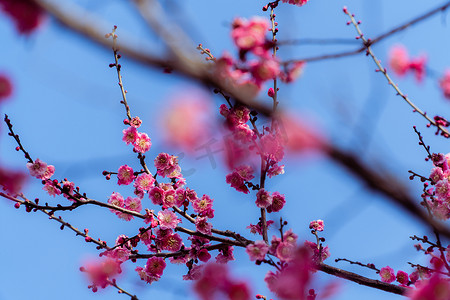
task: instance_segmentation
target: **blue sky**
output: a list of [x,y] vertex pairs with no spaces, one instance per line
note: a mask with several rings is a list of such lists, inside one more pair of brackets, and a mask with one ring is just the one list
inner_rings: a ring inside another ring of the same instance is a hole
[[[56,166],[55,178],[69,178],[92,198],[104,201],[114,191],[132,192],[103,179],[102,170],[114,170],[123,164],[138,166],[135,156],[121,140],[124,116],[115,71],[108,68],[113,59],[112,53],[96,46],[61,27],[49,18],[39,31],[28,37],[18,37],[9,19],[2,16],[0,20],[1,47],[0,72],[5,72],[13,78],[15,89],[13,97],[0,107],[0,111],[9,115],[24,145],[33,156]],[[426,175],[431,168],[411,126],[416,125],[434,152],[447,153],[447,141],[434,135],[434,130],[426,128],[426,122],[405,104],[386,83],[371,60],[363,55],[308,64],[302,78],[290,86],[281,85],[279,97],[282,106],[318,123],[329,140],[343,148],[355,152],[369,164],[386,168],[406,183],[419,202],[421,183],[408,181],[408,169]],[[411,272],[407,262],[424,262],[423,257],[415,251],[409,236],[428,233],[419,222],[402,211],[394,204],[372,192],[341,168],[323,157],[311,155],[297,155],[286,158],[286,174],[269,180],[268,189],[286,194],[287,207],[273,219],[283,216],[301,239],[313,239],[308,230],[309,221],[320,218],[325,220],[325,236],[331,255],[327,263],[377,279],[378,275],[343,263],[335,264],[334,259],[343,257]],[[0,224],[4,241],[0,257],[2,267],[0,300],[19,299],[126,299],[111,288],[94,294],[87,288],[88,282],[78,270],[84,259],[98,254],[94,247],[40,214],[16,210],[6,199],[0,199]],[[354,38],[354,28],[345,25],[347,20],[341,9],[345,4],[362,22],[362,29],[367,37],[375,36],[438,5],[421,2],[411,5],[411,1],[338,1],[312,0],[302,8],[285,4],[278,6],[279,40],[298,38]],[[218,56],[225,51],[235,53],[229,35],[230,25],[234,17],[269,16],[261,11],[264,1],[216,1],[191,0],[180,3],[166,1],[171,17],[181,22],[195,43],[202,43]],[[133,116],[137,114],[143,119],[143,128],[152,138],[153,145],[149,157],[162,152],[181,154],[184,150],[167,147],[163,142],[158,117],[172,94],[196,83],[144,67],[123,58],[123,75]],[[217,155],[218,166],[214,169],[207,159],[198,159],[199,153],[185,155],[180,164],[183,170],[196,169],[187,179],[189,187],[214,198],[216,213],[214,227],[238,231],[255,240],[244,227],[258,219],[253,197],[240,194],[225,184],[226,170]],[[389,38],[374,47],[374,51],[383,62],[387,62],[387,52],[393,44],[403,43],[414,57],[425,52],[428,57],[428,67],[440,74],[450,65],[447,18],[445,12]],[[75,1],[119,27],[119,36],[133,33],[144,50],[160,52],[164,49],[124,1]],[[78,228],[89,228],[92,235],[112,242],[118,234],[133,235],[142,224],[121,221],[104,208],[84,207],[62,217]],[[180,279],[186,271],[184,267],[169,266],[162,281],[149,286],[142,283],[133,271],[135,264],[127,263],[120,284],[143,299],[154,297],[193,297],[188,284]],[[420,85],[411,77],[400,79],[394,77],[402,88],[416,103],[430,114],[448,115],[449,103],[441,95],[436,78],[429,77]],[[236,261],[230,264],[236,276],[253,282],[255,293],[269,294],[261,280],[269,268],[252,264],[243,250],[235,250]],[[397,296],[366,288],[318,273],[319,284],[332,280],[341,283],[341,292],[333,299],[393,299]],[[348,45],[326,46],[284,46],[279,53],[282,59],[301,58],[353,48]],[[25,161],[1,124],[0,148],[2,165],[25,171]],[[39,197],[50,203],[68,203],[65,199],[47,199],[38,180],[30,179],[24,191],[29,198]],[[217,107],[223,100],[216,97]]]

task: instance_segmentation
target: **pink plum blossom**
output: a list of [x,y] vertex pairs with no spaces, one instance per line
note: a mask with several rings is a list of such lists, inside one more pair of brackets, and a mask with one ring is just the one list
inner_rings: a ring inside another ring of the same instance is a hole
[[254,178],[253,174],[254,172],[253,168],[251,166],[247,165],[243,165],[236,168],[235,172],[237,172],[242,179],[246,181],[249,181]]
[[74,183],[66,180],[62,182],[63,191],[62,189],[63,195],[64,197],[72,201],[74,201],[75,200],[70,197],[73,196],[73,192],[75,188],[75,187]]
[[180,250],[183,244],[182,239],[178,233],[169,235],[162,239],[162,248],[165,250],[172,251],[170,252],[175,252]]
[[53,176],[55,171],[55,167],[52,165],[47,165],[46,169],[41,175],[36,178],[44,180],[50,179]]
[[0,185],[4,191],[5,191],[9,194],[14,196],[18,194],[20,191],[23,185],[28,177],[27,177],[26,173],[19,172],[8,169],[2,168],[0,166]]
[[283,241],[286,242],[293,244],[296,244],[298,237],[293,231],[292,229],[288,229],[283,235]]
[[294,81],[299,77],[302,75],[304,68],[306,63],[303,61],[298,61],[288,65],[287,71],[285,72],[280,73],[280,79],[284,82],[289,83]]
[[80,270],[86,273],[93,284],[89,286],[95,293],[99,287],[104,288],[109,285],[109,282],[114,279],[116,275],[122,272],[120,266],[120,262],[110,258],[100,261],[87,263],[86,267],[79,268]]
[[[259,223],[255,225],[251,224],[245,228],[250,229],[250,232],[254,234],[258,234],[262,235],[262,226],[261,222],[257,222]],[[273,223],[275,222],[271,220],[268,220],[266,224],[268,229]]]
[[155,181],[154,177],[150,174],[145,173],[141,174],[135,179],[134,186],[137,190],[142,191],[148,191],[152,188]]
[[310,223],[309,228],[317,231],[323,231],[324,229],[324,224],[323,220],[315,220],[311,222]]
[[266,208],[272,204],[273,200],[272,196],[269,193],[269,192],[264,189],[260,189],[257,193],[256,196],[257,198],[255,202],[257,206],[258,207],[262,208]]
[[267,134],[261,137],[261,148],[263,153],[267,158],[276,162],[278,162],[282,160],[284,156],[284,151],[283,146],[280,141],[279,137],[272,134]]
[[390,283],[396,280],[396,275],[395,277],[394,271],[391,267],[387,266],[382,268],[381,267],[380,273],[381,281],[388,283]]
[[47,164],[44,162],[43,162],[38,158],[33,162],[35,163],[27,163],[27,167],[29,171],[31,176],[38,178],[44,174],[46,172],[47,168]]
[[450,183],[447,178],[444,179],[439,181],[435,186],[435,190],[436,196],[445,201],[446,200],[449,198],[450,198]]
[[[305,241],[304,244],[305,246],[311,250],[312,250],[312,261],[316,263],[318,263],[322,262],[327,259],[330,255],[329,249],[328,246],[322,247],[322,249],[318,248],[317,244],[313,242],[307,241]],[[395,281],[395,277],[394,275],[394,279]]]
[[276,249],[276,256],[281,260],[287,262],[291,261],[293,258],[297,247],[294,243],[290,243],[290,242],[285,241],[280,243],[279,244]]
[[209,235],[211,234],[212,224],[207,222],[208,218],[206,217],[197,217],[195,221],[196,229],[200,232]]
[[148,259],[148,260],[145,267],[145,271],[150,275],[161,277],[166,266],[166,264],[163,258],[159,257],[152,257]]
[[162,126],[164,130],[163,135],[168,144],[181,148],[186,151],[192,151],[204,144],[210,139],[211,133],[214,126],[211,120],[212,111],[209,96],[201,90],[189,89],[185,88],[170,97],[167,101],[166,109],[160,114]]
[[132,197],[127,197],[124,202],[124,207],[125,209],[137,212],[141,212],[142,208],[142,206],[140,198]]
[[202,271],[205,265],[194,265],[188,272],[188,274],[184,275],[183,276],[183,280],[199,280],[202,275]]
[[271,166],[267,172],[268,177],[271,178],[275,176],[280,175],[285,173],[284,169],[284,165],[279,166],[278,164],[275,164]]
[[141,279],[142,280],[150,284],[153,282],[158,281],[160,278],[160,276],[158,276],[150,274],[147,272],[145,266],[144,268],[140,267],[136,267],[135,271],[137,272]]
[[61,190],[51,181],[47,181],[43,188],[49,195],[54,197],[61,194]]
[[401,76],[405,75],[409,68],[409,58],[408,53],[406,49],[403,45],[397,45],[391,48],[389,55],[389,64],[390,68],[394,71],[394,73],[400,76]]
[[163,170],[168,169],[178,164],[177,160],[175,156],[172,156],[166,153],[161,153],[155,158],[154,163],[155,167],[159,170]]
[[140,118],[136,116],[137,117],[133,117],[129,122],[130,126],[131,126],[135,128],[139,128],[141,126],[142,122]]
[[212,199],[207,195],[203,195],[201,199],[197,198],[196,200],[192,202],[192,206],[193,206],[195,212],[202,216],[207,216],[210,218],[214,217],[214,210],[212,209],[213,199]]
[[183,188],[179,188],[175,190],[175,206],[180,207],[183,205],[186,198],[186,194],[184,189]]
[[219,249],[220,253],[216,256],[216,262],[219,263],[226,263],[229,261],[235,260],[233,253],[234,247],[232,246],[227,246],[227,247]]
[[135,176],[132,168],[126,165],[122,165],[118,170],[118,176],[117,174],[118,180],[118,185],[129,185],[135,178]]
[[276,78],[280,73],[279,62],[275,59],[271,57],[271,58],[264,59],[257,62],[250,63],[250,71],[256,84],[259,86],[264,82],[268,80]]
[[263,46],[265,43],[265,36],[267,31],[270,27],[270,23],[266,19],[259,17],[255,17],[248,21],[244,19],[238,18],[233,21],[233,29],[231,33],[232,38],[236,46],[241,50],[255,50],[255,48]]
[[172,188],[171,188],[167,190],[166,189],[163,200],[163,204],[164,206],[169,208],[175,205],[176,199],[176,191]]
[[400,76],[404,75],[408,72],[413,72],[418,82],[422,81],[425,74],[426,57],[423,55],[419,57],[410,59],[407,51],[405,47],[401,45],[395,45],[391,50],[389,56],[389,63],[390,67],[394,72],[396,74]]
[[211,255],[208,251],[208,250],[204,248],[200,250],[197,254],[198,259],[203,262],[205,262],[205,263],[209,261],[211,257]]
[[138,133],[135,127],[129,126],[128,128],[123,130],[123,137],[122,139],[127,145],[131,143],[132,144],[134,145],[135,142],[137,137]]
[[444,174],[441,167],[436,167],[432,169],[430,176],[430,179],[434,182],[432,183],[436,183],[443,179],[444,179]]
[[161,188],[157,186],[155,186],[151,188],[149,192],[149,196],[153,204],[158,205],[162,205],[165,197],[165,191]]
[[175,213],[167,209],[162,211],[158,212],[158,219],[160,223],[160,227],[162,230],[169,229],[175,229],[177,226],[181,221],[182,220],[178,219]]
[[264,241],[257,241],[253,244],[249,244],[246,248],[246,253],[248,254],[251,261],[259,260],[263,260],[268,251],[269,247],[267,245]]
[[410,300],[446,300],[450,299],[450,283],[447,278],[444,278],[437,273],[435,273],[429,279],[421,281],[417,288],[415,289],[408,290],[407,295]]
[[400,270],[397,272],[396,279],[399,283],[403,285],[407,285],[409,282],[409,278],[408,273]]
[[283,3],[287,3],[299,6],[302,6],[306,4],[309,0],[282,0]]
[[136,152],[143,153],[148,152],[151,146],[151,141],[149,137],[146,133],[138,133],[134,144],[134,149]]
[[284,195],[279,193],[280,192],[276,192],[272,193],[272,204],[267,207],[267,212],[269,213],[273,212],[277,212],[281,210],[286,202],[285,197]]
[[[124,199],[121,195],[120,193],[113,192],[109,198],[108,201],[109,204],[119,207],[123,207],[124,203]],[[112,210],[110,211],[117,214],[121,212],[118,211],[113,209],[109,209]]]
[[241,175],[235,171],[227,175],[226,176],[226,182],[229,184],[238,191],[247,194],[249,193],[249,190],[245,184],[245,182]]
[[302,247],[296,250],[288,266],[280,271],[282,272],[273,273],[271,270],[266,274],[265,281],[268,287],[272,292],[276,293],[278,297],[289,300],[300,299],[306,299],[306,293],[308,290],[308,285],[311,280],[311,271],[313,270],[313,266],[311,262],[310,252],[308,248]]

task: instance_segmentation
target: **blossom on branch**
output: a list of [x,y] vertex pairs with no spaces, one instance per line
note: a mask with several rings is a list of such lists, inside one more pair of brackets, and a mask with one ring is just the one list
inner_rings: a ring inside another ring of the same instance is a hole
[[381,267],[380,273],[381,281],[388,283],[390,283],[396,280],[396,275],[395,277],[394,271],[391,267],[387,266],[382,268]]
[[309,0],[282,0],[283,3],[287,3],[299,6],[302,6],[306,4]]
[[117,174],[118,180],[118,185],[129,185],[135,178],[135,176],[132,168],[127,165],[122,165],[118,170],[118,176]]
[[263,241],[257,241],[253,244],[249,244],[246,248],[246,252],[249,256],[251,261],[262,260],[264,259],[269,249],[268,245]]

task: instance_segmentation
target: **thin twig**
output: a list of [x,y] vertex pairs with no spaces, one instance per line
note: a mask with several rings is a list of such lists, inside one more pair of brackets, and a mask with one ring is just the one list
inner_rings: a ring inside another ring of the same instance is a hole
[[401,91],[397,84],[395,84],[388,74],[386,69],[381,64],[380,60],[376,57],[371,48],[371,46],[373,43],[371,39],[366,39],[361,30],[358,23],[355,19],[353,15],[346,9],[344,9],[344,13],[346,13],[349,17],[358,34],[357,38],[362,40],[368,55],[370,55],[373,60],[378,67],[377,71],[381,72],[387,80],[389,85],[391,85],[400,97],[401,96],[413,109],[413,111],[418,113],[422,116],[441,131],[445,137],[450,137],[450,133],[445,128],[438,124],[416,105]]
[[[450,6],[450,1],[424,14],[410,20],[384,33],[377,36],[376,38],[372,39],[372,45],[381,41],[409,27],[429,18],[434,15],[440,12],[447,10]],[[336,53],[328,54],[317,56],[286,61],[282,64],[286,64],[285,65],[300,61],[310,62],[321,61],[329,59],[333,59],[338,58],[355,55],[362,52],[367,48],[364,46],[353,50]]]

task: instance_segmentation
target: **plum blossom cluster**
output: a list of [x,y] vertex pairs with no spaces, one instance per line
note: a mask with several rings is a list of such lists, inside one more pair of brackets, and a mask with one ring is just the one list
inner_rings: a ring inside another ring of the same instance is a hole
[[425,75],[426,68],[425,66],[427,60],[425,55],[415,58],[410,58],[407,49],[402,45],[395,45],[391,50],[389,54],[389,65],[393,72],[399,76],[403,76],[409,73],[413,73],[417,81],[420,82],[422,81]]
[[[433,268],[428,268],[417,265],[415,270],[409,274],[400,270],[396,274],[392,268],[388,266],[381,268],[379,274],[382,282],[390,283],[397,281],[403,287],[414,285],[414,289],[410,288],[405,295],[414,300],[426,299],[437,300],[449,299],[450,295],[450,280],[442,275],[448,271],[448,261],[450,260],[449,247],[445,249],[441,248],[436,252],[432,249],[438,246],[432,242],[431,245],[433,245],[426,250],[419,244],[415,245],[418,250],[425,250],[425,255],[426,254],[431,256],[430,263]],[[422,238],[415,237],[425,243],[429,242],[427,236]]]
[[224,299],[237,300],[250,300],[251,298],[250,290],[246,282],[234,279],[229,272],[227,266],[223,264],[209,263],[196,272],[199,272],[198,278],[194,285],[194,290],[202,300]]
[[382,268],[381,267],[379,274],[381,278],[381,281],[388,283],[391,283],[397,280],[402,286],[407,286],[410,284],[414,284],[418,279],[418,271],[414,271],[413,273],[409,274],[401,270],[399,270],[396,275],[391,267],[387,266]]
[[[139,213],[141,212],[142,208],[141,199],[138,197],[127,197],[125,200],[123,197],[120,193],[113,192],[111,196],[109,197],[108,202],[111,205],[126,209],[126,210],[133,211]],[[111,212],[115,213],[118,217],[124,220],[129,221],[133,219],[133,215],[128,213],[117,210],[111,209],[110,208]]]
[[[303,61],[292,64],[289,68],[282,70],[278,59],[272,55],[271,50],[274,46],[276,42],[266,37],[266,33],[271,29],[271,25],[269,21],[260,17],[254,17],[249,20],[241,18],[237,18],[233,21],[232,28],[231,37],[239,52],[239,60],[234,60],[229,54],[225,54],[221,57],[215,60],[217,75],[225,80],[231,80],[254,91],[259,91],[265,82],[272,79],[279,78],[284,81],[290,82],[296,79],[300,75],[304,65]],[[252,55],[250,60],[247,58]]]
[[149,258],[145,266],[143,267],[136,267],[135,271],[138,273],[141,279],[142,280],[150,284],[155,281],[158,281],[161,277],[166,266],[166,264],[163,258],[159,257],[152,257],[150,258]]
[[27,167],[30,173],[30,175],[38,179],[46,180],[51,178],[54,174],[55,170],[55,168],[53,165],[49,165],[38,158],[32,163],[27,163]]
[[[284,233],[281,237],[273,236],[269,246],[263,241],[257,241],[247,246],[246,251],[250,259],[258,264],[271,261],[273,264],[273,258],[269,258],[269,256],[278,258],[279,262],[276,263],[276,272],[270,271],[265,275],[265,281],[270,290],[275,293],[282,299],[315,299],[316,295],[314,291],[308,290],[307,286],[311,282],[312,275],[315,271],[316,265],[322,262],[330,256],[328,247],[323,247],[321,243],[318,246],[316,243],[305,241],[303,246],[297,246],[298,236],[290,229]],[[319,220],[311,222],[311,224],[320,224]]]
[[291,231],[293,230],[287,230],[283,235],[281,239],[275,236],[272,237],[271,243],[269,246],[263,241],[258,241],[253,244],[251,244],[246,247],[246,251],[249,256],[250,260],[255,261],[261,261],[265,259],[266,253],[276,257],[284,262],[288,262],[292,260],[296,247],[298,236]]
[[283,3],[287,3],[299,6],[302,6],[306,4],[309,0],[282,0]]
[[[390,52],[389,59],[389,64],[394,73],[400,76],[404,76],[404,75],[409,73],[413,73],[418,81],[422,81],[425,75],[426,67],[426,57],[423,55],[419,57],[414,59],[410,59],[407,52],[406,48],[402,45],[397,45],[392,48]],[[438,82],[443,94],[446,99],[450,99],[450,70],[446,70]]]
[[274,123],[273,130],[267,127],[263,127],[263,132],[259,132],[256,128],[251,129],[248,123],[251,119],[250,110],[244,106],[236,105],[233,108],[223,104],[220,107],[220,113],[225,119],[226,126],[231,132],[234,137],[227,142],[227,147],[229,162],[229,166],[234,170],[226,176],[226,182],[238,191],[247,194],[250,192],[250,188],[258,189],[255,202],[257,207],[266,208],[268,212],[277,212],[281,210],[285,203],[285,198],[282,194],[275,192],[271,194],[263,188],[259,188],[250,181],[255,178],[253,166],[246,164],[240,164],[259,156],[263,162],[265,168],[263,170],[269,178],[284,173],[284,165],[278,165],[284,156],[284,144],[283,135],[280,127],[277,122]]
[[[177,264],[186,264],[188,272],[183,278],[187,280],[198,278],[200,265],[192,262],[207,262],[212,257],[208,249],[211,245],[209,239],[192,236],[188,238],[191,242],[190,246],[185,245],[180,235],[175,232],[181,219],[177,217],[175,208],[181,209],[186,212],[190,204],[195,214],[190,215],[197,231],[204,234],[211,234],[212,224],[208,221],[214,217],[213,199],[207,195],[198,197],[196,191],[184,187],[186,182],[182,175],[177,157],[166,153],[159,153],[154,160],[156,171],[154,177],[150,172],[142,170],[136,172],[127,165],[121,166],[117,173],[118,185],[129,185],[133,184],[134,192],[138,197],[129,197],[125,199],[118,193],[114,192],[108,199],[108,204],[123,209],[109,209],[119,217],[127,221],[133,219],[133,214],[124,210],[140,213],[142,209],[142,203],[146,193],[154,205],[162,207],[160,211],[155,213],[147,208],[145,223],[150,224],[148,228],[140,228],[140,234],[133,239],[133,244],[125,251],[119,248],[106,252],[106,256],[120,261],[131,253],[135,253],[135,247],[140,243],[146,246],[149,251],[156,253],[163,251],[169,251],[166,253],[174,253],[183,250],[178,256],[169,258],[171,262]],[[165,267],[165,259],[160,257],[151,257],[144,267],[137,267],[136,270],[141,279],[149,283],[159,280]],[[234,259],[232,246],[224,246],[219,249],[219,253],[216,257],[216,262],[224,263]],[[156,181],[157,176],[170,179],[168,183]],[[128,135],[124,130],[124,138],[132,143],[132,138],[127,139]],[[132,133],[134,127],[130,126],[127,131]],[[110,176],[111,172],[104,171],[105,176]],[[120,255],[115,254],[120,250]]]
[[282,299],[315,299],[315,297],[307,297],[311,294],[308,286],[312,278],[312,273],[315,269],[311,259],[311,254],[308,248],[304,247],[298,247],[293,250],[290,255],[290,262],[287,264],[282,264],[280,269],[275,272],[269,271],[266,275],[264,279],[269,289]]
[[150,150],[151,144],[151,140],[147,134],[142,132],[138,132],[137,129],[141,126],[141,121],[137,116],[130,121],[126,119],[123,123],[131,125],[128,128],[123,130],[123,136],[122,140],[127,144],[132,144],[134,147],[133,151],[140,153],[144,153]]
[[38,179],[41,179],[44,186],[43,189],[45,191],[51,196],[55,197],[55,196],[63,194],[64,197],[72,201],[76,201],[73,197],[73,192],[75,188],[74,183],[69,181],[66,179],[63,181],[59,182],[56,179],[52,180],[49,179],[55,174],[55,167],[44,162],[38,158],[32,163],[27,163],[27,167],[30,173],[30,175]]
[[412,300],[420,300],[424,299],[431,300],[441,300],[450,299],[450,281],[437,272],[435,272],[430,278],[422,281],[419,281],[416,285],[416,289],[408,291],[407,296]]
[[449,162],[450,156],[449,154],[445,155],[440,153],[438,154],[433,154],[432,158],[434,166],[430,174],[430,178],[432,185],[423,196],[427,204],[430,208],[434,216],[442,220],[446,220],[450,218],[450,184],[449,180],[450,172],[450,160]]
[[324,221],[322,220],[315,220],[311,222],[310,223],[309,228],[316,231],[323,231],[324,229]]

